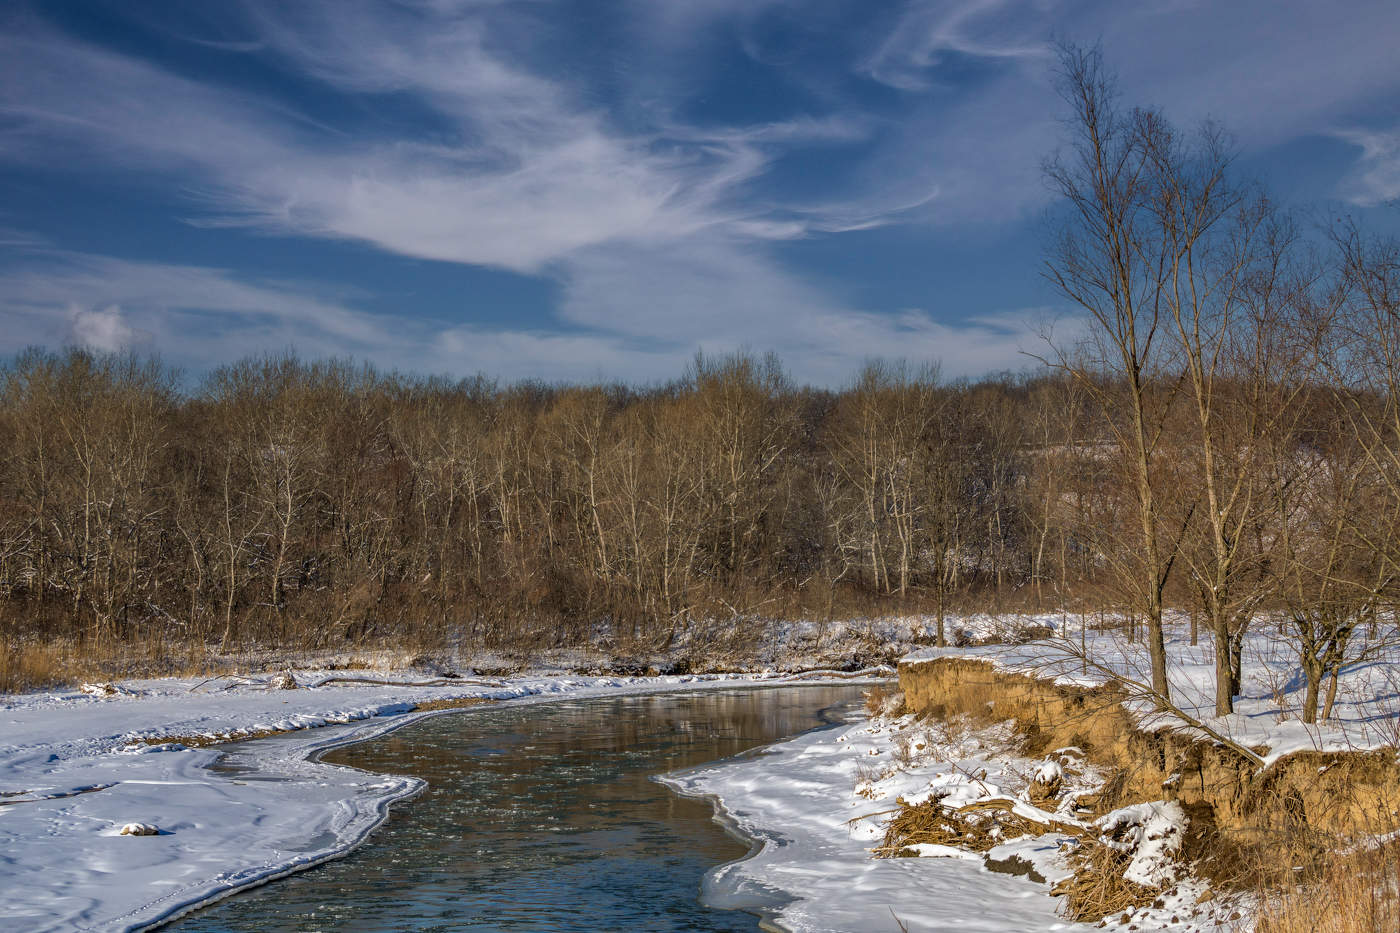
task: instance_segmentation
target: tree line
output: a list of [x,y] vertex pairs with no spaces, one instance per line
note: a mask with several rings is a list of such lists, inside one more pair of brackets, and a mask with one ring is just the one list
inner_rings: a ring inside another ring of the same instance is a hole
[[464,638],[472,645],[517,640],[553,645],[577,642],[604,630],[618,641],[659,643],[698,616],[848,611],[854,603],[946,604],[973,587],[1013,590],[1052,555],[1032,553],[1020,504],[1028,461],[1018,412],[1057,391],[1054,381],[1012,380],[943,384],[933,371],[872,363],[845,392],[795,387],[773,357],[698,358],[684,377],[659,387],[512,385],[386,375],[345,361],[309,362],[287,355],[242,361],[213,372],[193,391],[181,391],[179,374],[151,358],[35,349],[11,359],[0,374],[0,593],[11,637],[49,635],[93,639],[187,638],[226,649],[243,643],[336,645],[388,638]]

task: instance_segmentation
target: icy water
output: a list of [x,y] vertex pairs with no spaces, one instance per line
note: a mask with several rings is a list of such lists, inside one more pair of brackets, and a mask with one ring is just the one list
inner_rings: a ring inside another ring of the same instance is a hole
[[679,798],[649,777],[730,756],[830,722],[860,700],[861,687],[808,686],[587,700],[481,710],[431,718],[370,742],[334,751],[325,760],[374,771],[413,774],[430,782],[425,794],[399,807],[366,844],[346,857],[215,904],[168,926],[177,931],[734,931],[759,929],[757,916],[705,907],[697,900],[703,875],[715,866],[744,856],[748,849],[715,823],[710,803]]

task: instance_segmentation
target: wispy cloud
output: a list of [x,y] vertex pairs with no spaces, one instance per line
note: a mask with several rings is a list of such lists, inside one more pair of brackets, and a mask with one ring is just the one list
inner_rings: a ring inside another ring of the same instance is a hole
[[[959,322],[930,296],[925,309],[876,314],[780,260],[777,243],[892,224],[952,227],[1020,222],[1046,201],[1036,164],[1056,139],[1048,37],[1102,37],[1131,100],[1162,104],[1182,120],[1210,114],[1237,128],[1248,147],[1362,123],[1354,116],[1400,88],[1400,62],[1388,45],[1400,25],[1400,7],[1383,4],[1351,18],[1311,3],[1090,3],[916,0],[874,9],[852,2],[846,22],[862,23],[805,56],[765,46],[764,17],[779,17],[789,32],[816,30],[831,13],[782,0],[634,0],[624,24],[619,99],[547,51],[560,12],[549,5],[470,0],[406,3],[312,0],[295,4],[248,2],[218,7],[209,35],[165,30],[168,38],[284,75],[315,92],[277,95],[273,86],[97,47],[23,14],[6,18],[0,31],[0,162],[155,178],[187,195],[188,222],[293,237],[351,241],[403,256],[510,270],[558,282],[556,316],[509,328],[441,324],[417,315],[372,315],[326,286],[270,282],[241,271],[50,252],[0,272],[8,341],[79,339],[96,345],[141,343],[199,360],[296,343],[305,352],[362,353],[394,365],[462,371],[481,365],[507,375],[662,375],[700,346],[778,348],[803,378],[838,379],[865,355],[942,356],[956,371],[1016,366],[1030,326],[1020,318]],[[738,42],[750,59],[803,87],[786,116],[727,122],[686,117],[716,43]],[[1400,191],[1394,134],[1348,135],[1361,152],[1348,196],[1369,204]],[[821,164],[803,186],[773,183],[793,157]],[[0,229],[0,245],[44,248]],[[1259,22],[1271,24],[1268,42],[1255,37]]]
[[717,224],[737,223],[748,236],[761,237],[773,229],[752,221],[736,196],[770,161],[764,147],[780,141],[851,138],[851,121],[828,119],[747,128],[744,132],[621,133],[570,89],[524,70],[490,46],[475,3],[433,14],[423,9],[356,4],[302,5],[251,8],[261,44],[283,56],[289,67],[348,92],[409,95],[433,108],[444,129],[433,138],[352,138],[324,132],[282,109],[56,35],[0,38],[4,83],[0,103],[21,128],[9,134],[4,156],[50,160],[56,142],[81,143],[69,156],[142,169],[185,168],[209,215],[201,223],[251,226],[281,233],[356,240],[409,256],[535,272],[578,249],[612,241],[674,239]]
[[1026,60],[1043,63],[1049,55],[1044,28],[1048,9],[1042,4],[1026,10],[1026,5],[1005,0],[972,0],[968,2],[918,1],[909,3],[895,26],[860,67],[875,80],[905,91],[923,91],[949,80],[939,75],[939,66],[953,56],[985,60]]
[[1361,153],[1358,163],[1341,185],[1341,193],[1351,202],[1364,206],[1373,206],[1400,198],[1400,129],[1387,132],[1353,130],[1336,133],[1338,137],[1360,149]]

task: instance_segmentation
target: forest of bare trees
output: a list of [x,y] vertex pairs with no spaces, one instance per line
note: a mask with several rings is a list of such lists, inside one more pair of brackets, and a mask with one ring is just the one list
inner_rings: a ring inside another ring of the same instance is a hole
[[7,639],[193,642],[225,649],[252,642],[323,647],[380,642],[569,644],[603,631],[621,642],[660,643],[694,617],[829,612],[951,602],[974,587],[1009,594],[1050,568],[1060,551],[1035,553],[1021,503],[1036,460],[1018,421],[1033,406],[1053,410],[1067,383],[1050,379],[941,385],[932,373],[871,364],[848,392],[793,387],[775,360],[739,356],[698,360],[683,379],[655,388],[512,386],[386,376],[348,363],[266,358],[225,366],[188,392],[158,360],[34,350],[6,363],[0,412],[0,581]]
[[1400,563],[1400,247],[1345,222],[1307,226],[1234,177],[1227,141],[1217,128],[1182,135],[1155,112],[1120,107],[1097,51],[1065,48],[1060,59],[1072,137],[1045,173],[1063,201],[1045,265],[1050,282],[1089,320],[1086,340],[1047,347],[1044,364],[1020,374],[948,382],[931,366],[871,362],[841,391],[795,386],[774,356],[700,357],[670,384],[574,386],[421,378],[287,355],[245,360],[192,381],[152,358],[33,349],[0,369],[0,614],[7,657],[41,643],[111,654],[114,645],[225,652],[252,644],[301,648],[606,644],[663,648],[695,620],[927,613],[932,641],[945,641],[944,615],[956,609],[1111,609],[1140,626],[1153,656],[1153,685],[1164,697],[1163,613],[1183,609],[1216,645],[1219,712],[1229,712],[1244,632],[1266,618],[1295,644],[1308,688],[1307,717],[1326,707],[1328,677],[1364,647],[1356,632],[1392,617]]

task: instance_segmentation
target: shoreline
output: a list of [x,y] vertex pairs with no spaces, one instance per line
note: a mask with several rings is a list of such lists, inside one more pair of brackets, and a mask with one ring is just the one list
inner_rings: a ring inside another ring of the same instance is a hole
[[[490,708],[612,696],[888,681],[887,677],[800,679],[771,675],[714,675],[635,678],[527,678],[480,692],[502,694],[464,707],[413,709],[392,700],[393,686],[372,687],[385,710],[372,713],[356,710],[349,721],[334,721],[333,703],[321,703],[320,724],[296,726],[257,738],[197,748],[151,743],[134,752],[111,746],[132,735],[106,736],[106,747],[68,756],[42,773],[50,779],[107,771],[105,793],[79,796],[11,796],[10,818],[0,825],[13,849],[21,852],[32,839],[45,839],[38,865],[26,866],[33,875],[4,899],[4,909],[36,930],[75,929],[137,931],[157,928],[215,901],[342,856],[359,846],[386,820],[391,808],[416,796],[425,787],[419,779],[375,774],[319,760],[332,749],[375,739],[430,717]],[[131,845],[159,846],[166,851],[164,860],[120,864],[126,879],[112,878],[113,863],[94,847],[115,857],[110,828],[129,818],[147,818],[151,809],[165,812],[154,820],[174,828],[148,840],[119,839],[124,853],[150,854]],[[246,793],[247,782],[216,778],[211,769],[228,757],[230,746],[243,746],[259,776],[257,794]],[[26,772],[35,777],[34,758],[44,757],[42,748],[0,748],[6,786]],[[122,897],[126,892],[172,883],[168,876],[177,869],[186,875],[177,889],[154,897]],[[286,858],[286,846],[330,832],[333,842]],[[248,833],[235,817],[250,811],[272,825],[262,832]],[[219,842],[228,842],[239,856],[218,855]],[[336,688],[333,700],[366,687]],[[61,905],[74,900],[86,903],[78,911]],[[190,860],[204,868],[191,878]],[[118,795],[124,795],[125,814],[117,810]],[[93,823],[108,825],[107,832],[93,832]],[[154,797],[140,788],[163,788]],[[288,810],[303,811],[289,822]],[[311,800],[297,794],[311,788]],[[227,697],[205,697],[216,704]]]

